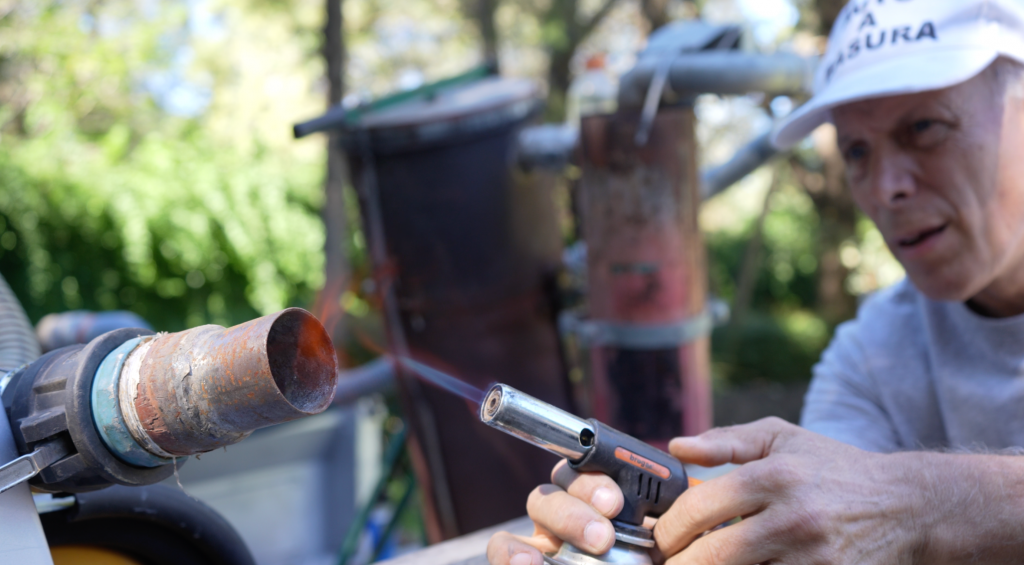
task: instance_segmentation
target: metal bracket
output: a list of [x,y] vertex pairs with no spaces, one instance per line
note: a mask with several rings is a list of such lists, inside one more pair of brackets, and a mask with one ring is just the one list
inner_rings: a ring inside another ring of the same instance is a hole
[[23,369],[29,365],[27,363],[13,369],[7,371],[0,376],[0,395],[2,395],[4,391],[9,384],[18,373]]
[[63,458],[70,453],[70,449],[65,440],[54,440],[43,444],[31,453],[17,458],[0,467],[0,494],[34,477],[47,467]]
[[622,323],[593,320],[582,320],[569,312],[563,313],[560,319],[560,326],[563,332],[576,334],[585,344],[603,346],[613,346],[630,349],[659,349],[675,347],[694,341],[709,334],[714,326],[714,316],[708,309],[696,316],[665,324],[644,324]]
[[[663,28],[656,45],[650,45],[654,49],[646,50],[641,56],[656,58],[656,66],[646,93],[638,127],[634,139],[636,146],[641,147],[646,145],[674,62],[680,54],[711,50],[731,50],[737,48],[741,33],[740,27],[732,26],[695,28],[687,23],[681,26],[677,25],[675,30]],[[695,37],[701,37],[700,31],[711,32],[704,42],[693,44],[681,39],[695,36],[690,30],[699,32]]]
[[648,141],[667,80],[675,57],[660,57],[646,95],[634,141],[637,147],[644,147]]

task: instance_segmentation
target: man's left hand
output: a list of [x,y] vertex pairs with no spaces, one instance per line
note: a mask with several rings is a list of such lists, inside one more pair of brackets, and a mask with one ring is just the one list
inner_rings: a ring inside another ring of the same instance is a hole
[[[732,472],[687,490],[657,522],[654,532],[659,551],[668,558],[666,564],[723,565],[753,565],[758,563],[887,565],[916,562],[922,548],[919,513],[921,499],[930,494],[911,487],[918,481],[908,480],[906,454],[886,455],[867,452],[812,433],[774,417],[750,424],[712,430],[700,436],[672,440],[669,452],[683,461],[709,467],[730,463],[744,464]],[[744,517],[739,523],[703,534],[737,517]]]

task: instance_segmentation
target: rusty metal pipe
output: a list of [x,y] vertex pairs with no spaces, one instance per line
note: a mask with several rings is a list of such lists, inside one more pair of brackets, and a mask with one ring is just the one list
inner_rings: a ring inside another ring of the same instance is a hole
[[314,316],[302,309],[291,308],[229,328],[209,325],[171,334],[160,334],[139,345],[126,360],[119,392],[121,409],[133,438],[149,451],[161,457],[184,456],[209,451],[241,441],[256,429],[319,413],[330,405],[337,382],[337,361],[333,346],[324,328]]

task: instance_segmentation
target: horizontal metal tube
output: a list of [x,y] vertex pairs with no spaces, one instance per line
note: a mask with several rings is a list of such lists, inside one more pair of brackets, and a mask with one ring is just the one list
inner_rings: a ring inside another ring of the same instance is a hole
[[85,344],[105,333],[121,328],[135,328],[152,329],[148,323],[135,313],[126,311],[115,311],[95,312],[83,310],[78,310],[46,315],[36,324],[36,334],[44,352],[78,343]]
[[313,315],[296,307],[229,328],[208,325],[173,334],[162,334],[143,344],[128,357],[120,380],[127,393],[121,400],[121,407],[133,436],[141,445],[161,456],[182,456],[205,452],[241,441],[256,429],[319,413],[330,405],[338,378],[336,357],[333,346],[324,328]]
[[355,368],[339,371],[339,378],[333,403],[335,405],[345,405],[350,404],[367,395],[387,392],[394,388],[395,382],[395,360],[389,356],[381,356],[375,360]]
[[729,161],[702,173],[702,180],[701,195],[703,199],[708,199],[723,191],[742,179],[777,155],[779,151],[771,141],[771,131],[763,134],[739,149]]
[[293,125],[293,134],[296,139],[304,137],[313,133],[334,129],[339,129],[346,125],[346,121],[349,113],[344,107],[338,105],[332,107],[323,115],[313,119],[297,124]]
[[592,425],[584,420],[504,384],[494,384],[480,406],[480,420],[492,427],[499,429],[555,454],[574,461],[584,457],[591,447],[586,437],[581,440],[581,433],[585,430],[589,431],[589,439],[594,439]]
[[[817,61],[793,54],[779,53],[769,55],[744,53],[732,51],[708,51],[674,56],[669,71],[668,84],[677,94],[744,94],[752,92],[763,92],[776,95],[793,94],[809,91]],[[639,60],[635,67],[620,79],[619,108],[641,108],[648,88],[661,61],[656,57]]]

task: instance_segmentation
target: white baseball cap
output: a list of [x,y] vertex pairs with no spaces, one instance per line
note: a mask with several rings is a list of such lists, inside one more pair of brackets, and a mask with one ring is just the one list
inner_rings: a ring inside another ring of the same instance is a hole
[[816,73],[813,97],[784,120],[775,130],[772,140],[777,147],[784,148],[794,145],[821,124],[830,120],[830,110],[845,103],[867,99],[941,89],[967,81],[980,73],[1001,55],[1024,62],[1024,0],[850,0],[836,19],[825,54]]

